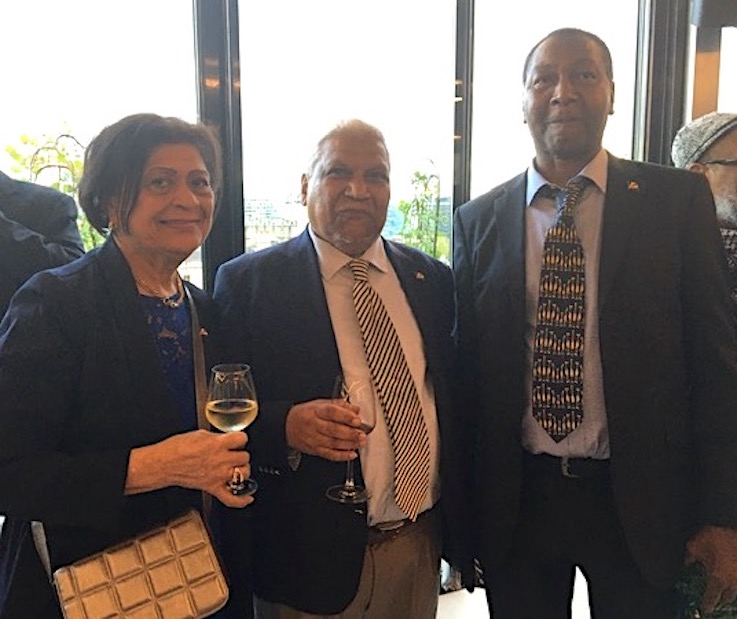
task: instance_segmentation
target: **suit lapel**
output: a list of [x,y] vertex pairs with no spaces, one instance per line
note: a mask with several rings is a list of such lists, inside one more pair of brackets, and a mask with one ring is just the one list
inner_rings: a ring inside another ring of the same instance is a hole
[[427,275],[422,269],[405,255],[401,254],[390,242],[384,241],[386,253],[395,271],[413,314],[414,314],[424,339],[426,333],[424,324],[423,309],[427,304],[427,300],[422,297],[425,291],[425,279]]
[[520,303],[519,311],[524,317],[525,287],[526,278],[525,267],[525,251],[524,247],[525,231],[525,202],[526,172],[514,178],[508,185],[506,192],[497,199],[498,203],[495,210],[498,214],[499,233],[498,238],[501,249],[501,271],[506,274],[506,282],[504,288],[507,295],[507,301],[513,303]]
[[414,301],[417,301],[416,295],[418,290],[417,285],[424,282],[425,274],[422,270],[416,268],[412,261],[406,256],[401,254],[390,242],[384,240],[386,254],[394,269],[406,295]]
[[[155,345],[151,338],[137,298],[135,283],[127,263],[112,239],[108,239],[100,251],[100,260],[103,267],[104,286],[116,329],[115,337],[124,351],[127,367],[124,374],[121,367],[121,377],[126,376],[130,383],[131,393],[138,394],[146,403],[146,410],[137,412],[146,416],[145,424],[151,437],[170,433],[171,427],[178,427],[180,423],[176,407],[165,384]],[[147,414],[154,409],[157,414]]]
[[619,265],[626,251],[628,241],[645,193],[646,186],[636,167],[609,154],[608,178],[603,217],[602,236],[599,269],[598,298],[600,314],[604,307]]
[[[302,297],[310,308],[308,315],[316,318],[316,324],[312,325],[316,332],[315,340],[323,343],[328,340],[323,338],[328,332],[332,334],[332,328],[317,252],[307,230],[294,240],[294,248],[298,257],[288,262],[297,266],[294,272],[294,286],[304,292]],[[302,268],[306,264],[310,267]]]
[[433,296],[442,288],[428,281],[434,274],[426,272],[420,261],[416,261],[411,255],[398,249],[390,242],[383,240],[387,256],[394,269],[422,338],[423,350],[427,367],[431,375],[440,378],[444,361],[439,357],[444,354],[444,350],[438,348],[437,342],[442,340],[443,334],[435,332],[438,327],[444,301]]
[[[313,349],[316,357],[314,367],[321,368],[320,376],[330,376],[330,385],[321,387],[321,398],[330,395],[335,377],[341,370],[338,351],[329,311],[316,250],[307,230],[294,239],[290,248],[297,255],[287,261],[294,266],[292,281],[284,284],[284,289],[289,291],[291,298],[301,299],[307,306],[308,310],[301,315],[309,318],[309,331],[305,334],[314,344]],[[331,368],[330,372],[326,372],[325,368]]]

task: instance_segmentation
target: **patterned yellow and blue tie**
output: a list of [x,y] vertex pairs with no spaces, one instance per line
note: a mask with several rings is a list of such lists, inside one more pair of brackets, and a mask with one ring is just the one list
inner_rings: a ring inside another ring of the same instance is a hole
[[353,299],[360,328],[363,337],[366,359],[388,428],[395,458],[394,487],[395,499],[398,506],[410,519],[415,520],[429,489],[429,439],[420,401],[395,329],[381,299],[368,280],[369,263],[362,259],[350,260],[349,266],[354,276]]
[[581,423],[583,416],[583,386],[585,307],[585,286],[584,255],[574,222],[575,209],[588,181],[585,177],[577,177],[569,181],[565,189],[557,192],[558,219],[546,234],[541,272],[533,358],[532,411],[534,418],[556,442],[560,442]]

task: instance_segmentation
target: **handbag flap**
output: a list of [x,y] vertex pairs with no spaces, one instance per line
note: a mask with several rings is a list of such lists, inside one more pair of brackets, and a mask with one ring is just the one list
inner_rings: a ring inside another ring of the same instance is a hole
[[197,619],[211,615],[225,605],[229,594],[227,584],[205,524],[198,511],[192,510],[184,515],[134,538],[56,570],[53,577],[65,619],[149,618],[154,619]]

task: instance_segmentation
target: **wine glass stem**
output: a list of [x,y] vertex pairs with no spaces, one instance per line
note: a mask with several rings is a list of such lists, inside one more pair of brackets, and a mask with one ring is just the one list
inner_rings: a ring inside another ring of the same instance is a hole
[[345,487],[350,490],[355,490],[354,471],[354,460],[347,461],[346,474]]

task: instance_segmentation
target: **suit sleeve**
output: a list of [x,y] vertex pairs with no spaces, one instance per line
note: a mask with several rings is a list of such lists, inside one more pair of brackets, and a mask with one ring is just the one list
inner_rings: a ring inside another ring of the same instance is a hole
[[259,400],[259,414],[256,420],[248,430],[249,442],[246,449],[251,453],[253,466],[289,471],[288,450],[286,438],[286,417],[293,403],[284,401],[263,401],[258,394],[259,387],[258,366],[254,366],[252,358],[252,334],[250,330],[255,320],[251,310],[253,300],[247,298],[248,292],[254,289],[249,284],[249,271],[244,268],[237,268],[233,265],[224,265],[218,269],[215,280],[213,297],[218,308],[223,339],[227,342],[223,347],[228,361],[251,363]]
[[737,527],[737,396],[737,347],[733,317],[727,282],[727,266],[718,230],[712,198],[705,180],[699,179],[685,222],[683,233],[683,289],[684,335],[691,379],[691,408],[701,481],[700,518],[703,524]]
[[84,253],[84,248],[77,225],[77,209],[74,200],[68,196],[60,193],[52,198],[45,197],[31,206],[43,212],[43,217],[34,217],[34,224],[22,221],[20,216],[11,217],[0,203],[0,269],[13,276],[18,287],[36,272],[70,262]]
[[[91,449],[87,452],[72,454],[64,452],[63,439],[68,429],[78,423],[77,410],[81,367],[80,342],[74,335],[75,331],[83,331],[86,326],[71,327],[73,320],[65,310],[76,305],[66,302],[60,294],[51,294],[48,285],[50,278],[35,277],[19,291],[0,325],[0,492],[0,512],[25,520],[41,520],[47,523],[89,527],[101,529],[116,527],[126,499],[123,494],[129,449]],[[94,436],[90,436],[90,446],[94,447]]]
[[[464,443],[469,446],[474,444],[473,438],[476,432],[475,413],[479,410],[478,367],[475,347],[478,335],[475,326],[474,310],[475,306],[473,275],[473,262],[469,241],[459,209],[455,215],[453,230],[453,269],[456,299],[456,317],[454,335],[457,348],[458,369],[457,391],[456,398],[464,429]],[[466,451],[469,460],[466,464],[468,471],[473,470],[472,455],[473,450],[469,447]]]

